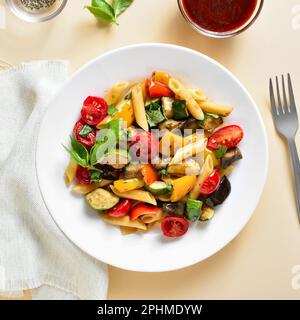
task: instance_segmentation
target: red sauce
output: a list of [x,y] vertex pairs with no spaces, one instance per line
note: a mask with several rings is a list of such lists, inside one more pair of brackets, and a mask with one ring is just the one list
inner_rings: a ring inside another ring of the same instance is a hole
[[192,21],[196,24],[205,29],[216,32],[225,32],[234,30],[238,28],[247,22],[251,17],[256,7],[258,0],[182,0],[183,5],[186,12]]

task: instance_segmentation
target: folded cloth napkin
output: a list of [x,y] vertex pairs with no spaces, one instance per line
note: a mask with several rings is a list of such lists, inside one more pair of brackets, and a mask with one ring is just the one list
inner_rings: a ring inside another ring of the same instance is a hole
[[35,166],[35,148],[40,124],[47,107],[49,100],[67,78],[67,63],[62,61],[39,61],[30,63],[24,63],[12,69],[0,73],[0,222],[0,292],[19,292],[23,290],[38,288],[32,291],[33,298],[42,299],[105,299],[107,294],[108,278],[106,265],[85,254],[65,237],[55,224],[46,208],[41,196],[37,181]]

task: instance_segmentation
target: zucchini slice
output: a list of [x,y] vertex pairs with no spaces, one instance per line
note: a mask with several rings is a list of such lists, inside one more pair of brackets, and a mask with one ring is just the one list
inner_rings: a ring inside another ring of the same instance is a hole
[[171,184],[168,184],[164,182],[160,181],[155,181],[155,182],[148,186],[149,185],[145,185],[144,188],[148,191],[152,193],[154,195],[164,195],[172,192],[173,188]]
[[112,193],[104,189],[100,188],[99,188],[95,190],[86,195],[86,200],[90,206],[94,209],[99,210],[106,210],[111,208],[115,206],[119,201],[119,197],[118,197]]

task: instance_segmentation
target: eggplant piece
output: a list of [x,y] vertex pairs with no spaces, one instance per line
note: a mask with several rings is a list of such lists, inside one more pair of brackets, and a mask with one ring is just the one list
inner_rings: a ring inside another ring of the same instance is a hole
[[243,158],[241,153],[239,149],[240,148],[235,147],[235,148],[228,150],[225,154],[221,159],[221,166],[224,170],[225,169],[235,162]]
[[188,129],[193,131],[191,132],[197,131],[195,130],[202,128],[199,125],[197,120],[193,118],[190,118],[185,121],[184,122],[181,126],[180,129],[183,130]]
[[160,124],[159,125],[159,129],[161,130],[166,129],[170,131],[177,129],[181,129],[181,127],[183,123],[183,121],[178,121],[170,119],[165,121]]
[[125,167],[124,170],[124,178],[127,179],[135,179],[133,178],[143,179],[143,175],[141,174],[141,170],[143,166],[143,164],[133,163],[131,163]]
[[179,202],[175,203],[164,203],[163,206],[163,211],[165,215],[176,216],[180,217],[183,216],[184,216],[185,208],[185,204],[182,202]]
[[225,175],[216,191],[212,193],[209,197],[205,199],[205,202],[206,206],[213,208],[218,205],[222,204],[226,199],[229,195],[231,191],[231,185],[227,177]]
[[223,118],[221,117],[216,118],[214,117],[206,117],[199,126],[205,130],[212,131],[216,128],[223,124]]
[[118,180],[121,173],[121,170],[113,168],[112,166],[104,164],[105,165],[99,165],[99,164],[95,166],[100,169],[102,171],[101,178],[105,180]]

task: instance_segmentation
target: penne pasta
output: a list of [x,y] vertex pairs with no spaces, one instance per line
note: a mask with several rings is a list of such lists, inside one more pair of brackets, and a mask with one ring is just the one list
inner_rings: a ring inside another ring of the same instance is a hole
[[186,145],[183,147],[179,149],[178,149],[170,163],[170,165],[175,164],[181,163],[186,159],[193,157],[202,152],[204,152],[204,139],[201,140],[187,145]]
[[176,153],[178,149],[182,148],[184,145],[184,140],[182,136],[178,135],[175,134],[167,130],[160,141],[159,147],[160,149],[160,153],[164,155],[165,156],[173,156],[175,152]]
[[132,89],[132,101],[134,113],[136,121],[136,123],[144,130],[149,132],[149,128],[147,120],[144,102],[143,91],[141,85],[137,84],[139,85],[135,85]]
[[[135,233],[139,230],[138,229],[133,227],[119,226],[121,227],[119,227],[122,234],[123,235],[127,235]],[[148,225],[147,228],[148,230]]]
[[199,103],[207,100],[207,98],[205,94],[202,90],[198,89],[190,89],[192,94],[192,96],[196,101],[199,105]]
[[229,166],[225,169],[221,169],[219,172],[219,173],[221,177],[228,176],[232,173],[235,167],[233,166],[235,165],[231,165]]
[[100,215],[99,215],[101,219],[110,224],[117,226],[121,226],[134,228],[142,230],[147,230],[145,223],[144,223],[138,219],[131,221],[129,217],[130,216],[116,217],[112,217],[106,214],[101,213]]
[[114,86],[107,94],[106,96],[106,100],[108,104],[116,104],[120,98],[123,92],[129,87],[130,83],[129,82],[121,81],[123,82],[119,82],[116,84]]
[[212,101],[208,100],[204,101],[199,103],[199,104],[203,111],[210,113],[212,113],[224,116],[226,117],[227,116],[232,112],[233,108],[232,106],[218,104]]
[[183,140],[184,146],[188,145],[192,143],[194,143],[198,141],[203,140],[203,142],[206,146],[207,140],[204,136],[204,132],[198,132],[194,133],[185,137],[184,138]]
[[193,200],[197,199],[200,193],[200,189],[202,184],[211,173],[213,172],[214,168],[212,157],[209,154],[206,158],[202,168],[201,171],[200,175],[199,175],[195,184],[189,195],[189,198]]
[[74,180],[76,176],[76,171],[78,166],[76,162],[72,159],[70,159],[69,163],[65,171],[64,175],[64,179],[67,186],[71,186],[70,185]]
[[94,183],[89,185],[85,185],[77,183],[72,187],[72,192],[85,195],[95,190],[95,189],[109,185],[112,181],[110,180],[102,180],[102,181],[98,183]]
[[150,224],[154,222],[159,221],[163,218],[163,214],[162,211],[158,214],[146,214],[140,217],[141,221],[147,224]]
[[133,190],[126,192],[122,192],[124,193],[119,192],[111,185],[110,187],[114,194],[121,198],[125,198],[139,201],[147,203],[154,205],[157,205],[156,199],[154,197],[150,192],[143,190],[139,189],[137,190]]
[[156,198],[157,199],[163,202],[170,202],[171,200],[171,195],[169,194],[167,195],[161,195],[155,196]]
[[199,120],[203,120],[204,118],[204,114],[201,108],[194,98],[193,97],[192,92],[184,87],[179,81],[173,78],[170,78],[169,83],[169,88],[181,99],[186,101],[186,103],[188,110],[195,119]]

